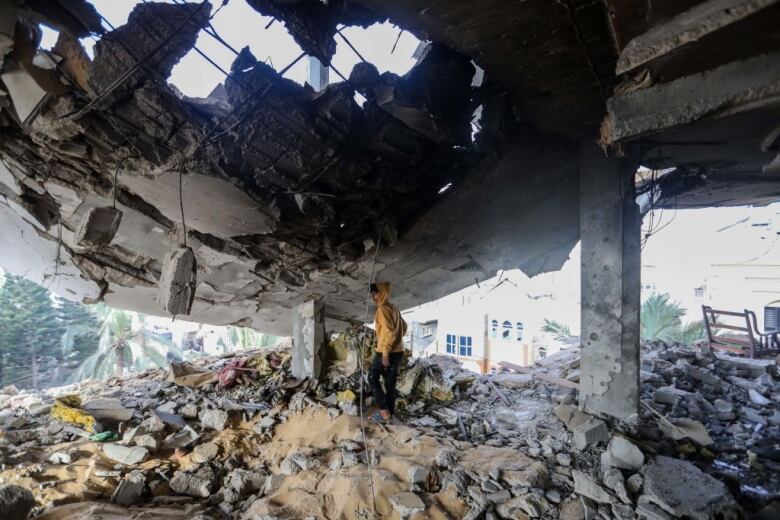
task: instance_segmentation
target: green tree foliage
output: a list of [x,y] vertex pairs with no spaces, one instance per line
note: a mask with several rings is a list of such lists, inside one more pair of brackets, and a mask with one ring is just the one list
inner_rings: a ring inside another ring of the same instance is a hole
[[258,332],[249,328],[228,326],[228,339],[234,348],[247,349],[254,349],[258,348],[271,347],[275,345],[280,341],[279,337]]
[[706,335],[706,331],[703,319],[685,324],[672,332],[672,341],[678,343],[685,345],[691,345],[697,341],[703,339]]
[[570,327],[566,324],[553,320],[543,319],[542,332],[551,334],[553,338],[559,341],[563,341],[571,337],[572,337]]
[[14,275],[6,273],[0,295],[0,384],[4,385],[13,383],[19,386],[30,386],[37,388],[40,381],[39,364],[43,356],[60,356],[60,339],[63,333],[63,328],[58,319],[50,294],[45,288]]
[[667,342],[676,342],[689,345],[704,337],[705,331],[703,321],[695,321],[684,325],[682,319],[686,314],[686,310],[680,306],[678,302],[672,301],[669,294],[665,293],[661,294],[655,293],[642,304],[640,318],[640,335],[642,340],[646,341],[659,340]]
[[164,340],[144,330],[144,316],[139,314],[133,319],[134,313],[101,305],[98,310],[102,323],[99,336],[99,345],[97,351],[85,359],[77,371],[72,374],[71,381],[79,381],[89,378],[101,379],[156,367],[168,367],[168,357],[182,358],[182,351],[172,343]]
[[62,355],[69,361],[79,364],[95,352],[98,348],[99,335],[101,324],[96,314],[91,308],[84,305],[66,300],[59,299],[58,317],[63,328],[63,333],[61,339],[61,347]]

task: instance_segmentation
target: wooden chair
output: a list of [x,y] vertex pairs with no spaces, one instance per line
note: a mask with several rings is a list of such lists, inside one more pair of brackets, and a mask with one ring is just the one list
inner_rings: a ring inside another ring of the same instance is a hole
[[[754,312],[747,310],[740,312],[715,310],[708,306],[702,306],[705,327],[710,348],[715,348],[742,355],[746,355],[752,358],[758,355],[780,351],[780,342],[778,338],[779,332],[762,332],[758,330],[756,317]],[[737,318],[738,325],[729,324],[718,321],[723,316]],[[713,329],[732,331],[731,333],[719,334],[713,334]],[[741,325],[744,319],[744,326]]]

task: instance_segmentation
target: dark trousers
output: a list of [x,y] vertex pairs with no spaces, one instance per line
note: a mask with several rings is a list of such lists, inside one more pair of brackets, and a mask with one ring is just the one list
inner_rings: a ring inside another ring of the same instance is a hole
[[[376,353],[369,371],[368,379],[372,389],[372,393],[377,403],[381,410],[388,410],[391,414],[395,414],[395,403],[397,395],[396,388],[396,384],[399,368],[404,356],[403,352],[390,353],[390,364],[387,368],[382,365],[382,354]],[[384,389],[380,381],[380,376],[384,381]]]

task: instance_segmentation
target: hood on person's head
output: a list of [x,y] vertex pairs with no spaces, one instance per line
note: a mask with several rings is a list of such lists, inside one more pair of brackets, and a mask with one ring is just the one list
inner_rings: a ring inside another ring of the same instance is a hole
[[380,304],[384,303],[388,300],[390,295],[391,285],[389,282],[378,282],[372,285],[376,285],[376,298],[378,303]]

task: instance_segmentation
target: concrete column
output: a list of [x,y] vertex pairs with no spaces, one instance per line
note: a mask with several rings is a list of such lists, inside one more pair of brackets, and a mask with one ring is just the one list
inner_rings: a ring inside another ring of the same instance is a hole
[[295,308],[293,322],[293,341],[291,367],[292,375],[298,379],[310,378],[315,379],[319,378],[322,365],[321,355],[325,339],[324,310],[323,302],[316,300],[310,300]]
[[580,408],[589,413],[614,417],[629,423],[637,423],[639,408],[639,320],[640,298],[640,213],[635,201],[634,178],[635,164],[623,159],[607,157],[599,147],[592,143],[582,144],[580,159],[581,308],[581,350]]

